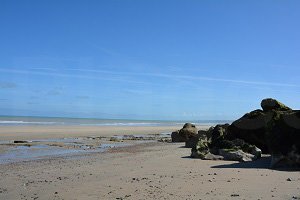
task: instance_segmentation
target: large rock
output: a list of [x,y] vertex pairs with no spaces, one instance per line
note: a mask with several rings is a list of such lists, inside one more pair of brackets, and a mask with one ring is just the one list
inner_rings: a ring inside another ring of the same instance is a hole
[[269,111],[273,110],[282,111],[287,111],[292,109],[288,107],[282,103],[276,100],[271,98],[266,98],[268,99],[263,99],[261,102],[261,106],[264,112],[265,111]]
[[226,124],[222,125],[218,125],[191,137],[186,143],[186,147],[192,147],[191,157],[195,158],[216,160],[221,159],[221,160],[250,161],[258,159],[261,157],[262,153],[270,153],[272,157],[271,167],[273,168],[284,167],[295,167],[300,168],[300,110],[293,110],[276,100],[271,98],[262,100],[261,104],[262,110],[255,110],[247,113],[239,119],[235,121],[230,125]]
[[272,121],[268,122],[268,127],[267,134],[269,150],[272,156],[271,168],[284,167],[300,167],[300,111],[284,111],[286,112],[278,111],[274,111]]
[[177,131],[178,132],[174,132],[171,134],[172,140],[172,142],[185,142],[189,140],[191,138],[197,135],[198,131],[195,125],[190,123],[186,123],[181,130]]
[[272,114],[263,112],[262,110],[255,110],[248,113],[244,115],[244,116],[237,120],[232,123],[228,128],[228,130],[230,134],[230,138],[233,139],[238,138],[243,140],[248,143],[256,146],[261,149],[264,153],[268,153],[269,151],[265,133],[266,133],[266,123],[272,119]]

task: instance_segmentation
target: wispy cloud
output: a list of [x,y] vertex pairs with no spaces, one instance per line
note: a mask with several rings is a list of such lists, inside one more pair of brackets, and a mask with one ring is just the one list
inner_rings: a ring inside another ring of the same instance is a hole
[[86,99],[90,99],[90,96],[86,96],[82,95],[83,96],[79,95],[81,96],[76,96],[77,99],[85,100]]
[[18,86],[14,83],[10,82],[0,82],[0,89],[10,89],[15,88]]
[[299,85],[295,84],[277,83],[279,82],[273,83],[275,82],[265,82],[257,81],[243,80],[229,79],[225,79],[210,77],[199,76],[183,75],[170,74],[160,73],[154,73],[124,72],[120,72],[105,70],[82,69],[69,69],[67,70],[86,72],[98,73],[102,73],[120,75],[144,76],[148,76],[165,78],[174,79],[195,80],[213,81],[216,82],[227,82],[240,84],[255,85],[274,86],[295,87],[300,87]]
[[146,95],[153,94],[149,91],[145,91],[144,89],[139,90],[135,89],[125,89],[124,92],[127,93],[137,95]]
[[64,94],[64,87],[60,86],[55,86],[57,87],[54,87],[47,92],[47,95],[56,96]]
[[53,96],[57,96],[63,94],[62,91],[58,90],[51,90],[46,94]]
[[36,105],[40,103],[37,102],[27,102],[28,105]]
[[[105,70],[83,69],[78,68],[74,68],[64,69],[66,71],[75,71],[79,72],[92,73],[92,74],[85,75],[83,74],[81,75],[69,73],[59,73],[59,71],[55,72],[51,69],[45,68],[38,70],[38,67],[33,70],[26,70],[4,69],[0,69],[0,72],[15,73],[25,74],[44,75],[50,76],[65,77],[87,79],[91,79],[111,81],[125,82],[145,84],[153,84],[153,82],[137,81],[128,79],[131,77],[139,77],[144,76],[162,78],[176,80],[187,80],[192,81],[190,80],[196,81],[198,80],[203,81],[232,83],[239,84],[247,85],[268,86],[293,87],[300,88],[298,84],[283,83],[277,82],[266,82],[251,80],[244,80],[232,79],[220,78],[201,76],[183,75],[162,73],[133,72],[125,72]],[[116,78],[107,76],[95,76],[96,73],[105,74],[117,75],[120,76]]]
[[137,81],[135,81],[127,79],[121,78],[123,77],[118,78],[102,77],[90,75],[83,75],[71,74],[55,72],[45,71],[27,70],[9,69],[2,69],[4,68],[0,69],[0,72],[12,73],[21,74],[35,75],[52,76],[59,77],[72,78],[87,79],[102,80],[109,81],[124,82],[142,84],[147,84],[147,82]]

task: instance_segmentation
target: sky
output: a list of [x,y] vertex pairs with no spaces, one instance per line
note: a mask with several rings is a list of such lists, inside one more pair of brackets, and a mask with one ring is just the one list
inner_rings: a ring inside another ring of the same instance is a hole
[[231,120],[240,117],[245,113],[260,108],[261,99],[272,97],[295,109],[300,108],[300,1],[284,0],[244,0],[90,0],[25,0],[0,0],[0,115],[78,117],[125,119],[199,120]]

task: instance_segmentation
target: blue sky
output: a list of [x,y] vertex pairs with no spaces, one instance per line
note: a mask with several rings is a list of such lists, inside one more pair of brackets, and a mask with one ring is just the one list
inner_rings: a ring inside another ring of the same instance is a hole
[[183,120],[212,119],[234,119],[251,110],[259,108],[261,99],[268,97],[276,98],[293,108],[299,109],[300,83],[300,1],[265,1],[216,0],[210,1],[188,0],[97,0],[82,1],[52,0],[46,1],[30,0],[24,1],[0,0],[0,115],[54,116],[112,118]]

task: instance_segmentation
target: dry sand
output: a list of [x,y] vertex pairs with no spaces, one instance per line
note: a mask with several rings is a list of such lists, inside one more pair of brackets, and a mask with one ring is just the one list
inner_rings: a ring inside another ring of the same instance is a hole
[[[169,126],[147,127],[141,127],[119,126],[0,126],[0,140],[24,140],[39,139],[58,138],[73,137],[96,136],[110,136],[115,135],[138,134],[153,134],[165,132],[170,132],[179,129],[183,127]],[[207,128],[210,126],[203,126],[200,128]]]
[[[206,161],[188,158],[191,149],[182,148],[183,144],[177,144],[152,142],[129,147],[112,149],[105,153],[90,153],[85,155],[60,158],[47,158],[40,160],[0,165],[0,199],[79,199],[223,199],[300,199],[300,171],[278,171],[268,169],[268,156],[256,162],[241,163],[226,161]],[[31,135],[36,136],[37,132]],[[56,135],[55,131],[52,136]]]

